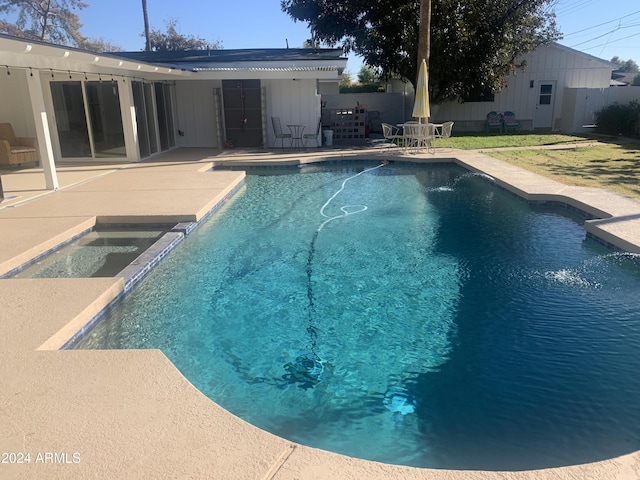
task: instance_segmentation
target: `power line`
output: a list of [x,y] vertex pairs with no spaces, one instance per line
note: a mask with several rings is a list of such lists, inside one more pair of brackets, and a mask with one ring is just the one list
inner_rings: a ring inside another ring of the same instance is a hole
[[[562,18],[558,19],[558,17],[566,17],[575,11],[583,10],[601,0],[567,0],[567,4],[562,0],[556,0],[550,6],[553,10],[559,23],[563,23]],[[588,32],[610,24],[618,22],[620,23],[619,27],[624,26],[624,21],[629,21],[635,15],[639,14],[640,10],[617,17],[614,19],[568,33],[563,33],[564,38],[583,33],[584,35]],[[608,31],[605,35],[609,33]]]
[[555,3],[556,7],[555,10],[557,15],[565,15],[583,9],[588,6],[599,1],[600,0],[586,0],[588,1],[580,0],[575,0],[565,5],[560,5],[561,1],[559,0]]
[[[570,33],[564,35],[569,36],[574,35],[588,31],[611,23],[618,22],[623,19],[630,17],[639,13],[640,13],[640,10],[630,14],[605,22]],[[640,24],[636,24],[634,25],[630,25],[633,26],[640,25]]]
[[[623,41],[640,35],[640,10],[634,11],[621,15],[620,10],[612,10],[609,5],[599,0],[553,0],[548,6],[548,12],[552,9],[556,16],[556,20],[560,27],[567,25],[576,30],[563,34],[563,38],[576,43],[570,45],[572,49],[578,47],[582,50],[590,50],[601,48],[600,55],[609,47],[621,44],[625,46],[635,42]],[[605,21],[601,21],[593,25],[587,23],[591,18],[595,21],[602,20],[607,17],[606,12],[616,13],[618,17]],[[623,33],[629,33],[625,37],[619,37]]]
[[[614,29],[604,33],[598,36],[591,38],[588,40],[573,45],[572,48],[582,45],[606,36],[620,30],[633,27],[640,26],[640,22],[636,24],[620,27],[618,27]],[[632,35],[630,36],[632,37],[638,35],[636,34]],[[630,37],[624,37],[625,39]],[[618,39],[621,40],[623,39]]]
[[597,45],[585,48],[587,50],[593,49],[596,48],[603,46],[603,47],[608,45],[610,43],[614,43],[634,37],[640,36],[640,32],[634,34],[611,41],[608,40],[607,42]]

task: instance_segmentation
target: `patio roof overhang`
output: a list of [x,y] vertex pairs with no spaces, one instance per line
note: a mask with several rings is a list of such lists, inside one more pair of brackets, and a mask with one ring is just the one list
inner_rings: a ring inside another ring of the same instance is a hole
[[184,78],[192,75],[191,71],[169,66],[133,60],[107,53],[97,53],[65,46],[56,45],[3,35],[0,35],[0,65],[8,69],[24,69],[34,71],[49,71],[53,73],[81,73],[111,75],[130,77],[141,77],[151,80],[162,80]]
[[341,76],[347,65],[347,60],[340,49],[243,49],[241,50],[207,50],[156,52],[122,52],[118,55],[134,60],[147,61],[169,67],[191,71],[197,74],[191,78],[203,79],[298,79],[302,78],[339,81]]

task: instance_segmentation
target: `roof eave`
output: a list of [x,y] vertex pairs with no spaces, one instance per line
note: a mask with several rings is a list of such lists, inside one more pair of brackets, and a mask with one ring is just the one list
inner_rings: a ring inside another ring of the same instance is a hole
[[111,53],[99,53],[81,49],[35,41],[0,34],[0,63],[19,68],[49,69],[53,71],[66,71],[122,75],[144,75],[150,77],[156,77],[168,78],[190,76],[191,72],[177,67],[131,60]]

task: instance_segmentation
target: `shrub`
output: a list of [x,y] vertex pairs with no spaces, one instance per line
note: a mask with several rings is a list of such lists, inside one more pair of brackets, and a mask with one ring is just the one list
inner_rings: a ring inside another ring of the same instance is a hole
[[349,86],[341,86],[339,90],[340,93],[385,93],[385,84],[353,84]]
[[626,105],[621,105],[617,103],[612,104],[605,107],[596,113],[596,131],[599,133],[618,136],[619,135],[631,137],[640,138],[640,103],[635,100]]

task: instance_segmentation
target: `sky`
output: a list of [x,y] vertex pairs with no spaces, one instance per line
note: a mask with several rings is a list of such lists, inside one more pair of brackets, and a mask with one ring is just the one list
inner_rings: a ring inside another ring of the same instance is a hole
[[[220,41],[224,49],[263,48],[299,48],[310,35],[305,23],[295,22],[280,9],[280,0],[233,0],[228,2],[200,0],[147,0],[151,29],[165,30],[166,20],[176,19],[178,32],[215,42]],[[606,60],[616,56],[624,60],[632,59],[640,65],[640,3],[636,0],[553,0],[552,7],[556,13],[556,21],[564,37],[559,43]],[[90,5],[79,12],[83,35],[92,38],[101,38],[126,50],[135,51],[144,49],[142,4],[141,0],[84,0]],[[363,62],[361,58],[351,55],[346,68],[355,78]]]

